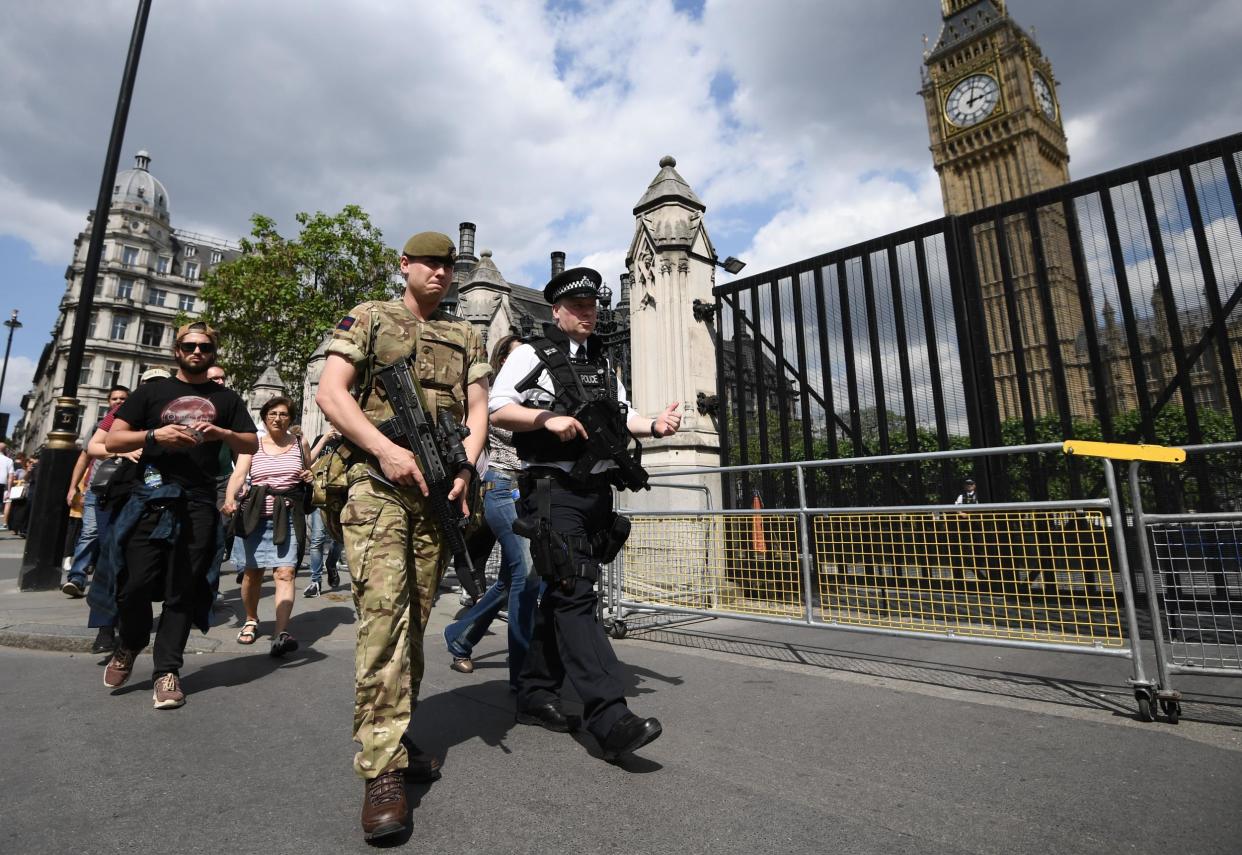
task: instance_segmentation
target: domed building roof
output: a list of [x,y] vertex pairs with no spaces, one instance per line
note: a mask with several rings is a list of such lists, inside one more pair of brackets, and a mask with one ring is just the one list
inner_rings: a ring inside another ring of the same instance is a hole
[[146,150],[140,150],[135,157],[135,167],[118,173],[112,196],[112,205],[130,205],[151,213],[160,219],[167,220],[169,216],[168,194],[163,184],[149,172],[150,156]]

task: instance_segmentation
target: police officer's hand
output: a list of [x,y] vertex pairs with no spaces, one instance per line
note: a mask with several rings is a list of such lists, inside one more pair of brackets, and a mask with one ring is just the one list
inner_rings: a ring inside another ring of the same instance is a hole
[[588,437],[587,431],[578,420],[570,416],[552,416],[542,425],[564,442],[570,441],[577,437],[584,439]]
[[401,486],[416,486],[423,496],[429,495],[429,491],[418,466],[416,456],[410,451],[395,444],[390,444],[388,449],[379,455],[378,459],[384,476],[390,481]]
[[665,410],[654,421],[653,435],[657,437],[667,437],[677,432],[681,424],[682,416],[676,411],[682,402],[678,401],[667,406]]

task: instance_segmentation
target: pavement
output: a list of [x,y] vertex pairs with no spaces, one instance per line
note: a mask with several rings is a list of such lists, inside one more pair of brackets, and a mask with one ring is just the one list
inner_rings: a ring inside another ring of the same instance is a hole
[[[1176,847],[1186,853],[1236,853],[1242,830],[1242,680],[1185,677],[1181,724],[1137,722],[1126,660],[723,620],[631,616],[629,637],[613,643],[626,669],[631,707],[664,722],[664,736],[624,762],[605,764],[590,737],[558,735],[514,724],[501,625],[480,643],[473,676],[452,672],[439,635],[458,610],[457,596],[445,592],[433,610],[427,637],[427,668],[412,734],[423,748],[445,758],[442,781],[412,788],[413,830],[394,845],[455,852],[1102,853]],[[183,680],[189,703],[178,711],[152,711],[149,656],[140,656],[132,684],[112,693],[101,685],[102,657],[90,655],[85,603],[56,592],[20,593],[15,585],[22,541],[0,533],[0,853],[169,852],[337,853],[370,851],[356,828],[362,788],[350,771],[354,613],[347,589],[297,601],[291,628],[303,647],[284,661],[266,656],[272,613],[270,581],[264,591],[260,642],[251,648],[235,644],[241,609],[232,575],[225,576],[219,626],[192,637]]]

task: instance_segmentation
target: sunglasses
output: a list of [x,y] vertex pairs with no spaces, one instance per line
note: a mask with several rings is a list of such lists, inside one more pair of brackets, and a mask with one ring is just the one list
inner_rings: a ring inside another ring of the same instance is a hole
[[211,354],[215,352],[216,346],[209,342],[181,342],[177,344],[180,352],[187,355],[193,353],[196,349],[205,354]]

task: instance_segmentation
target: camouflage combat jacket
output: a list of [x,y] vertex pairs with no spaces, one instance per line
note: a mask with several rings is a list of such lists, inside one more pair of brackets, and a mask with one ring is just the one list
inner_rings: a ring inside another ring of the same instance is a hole
[[[441,410],[448,410],[458,422],[464,421],[467,401],[467,387],[473,382],[489,376],[491,371],[479,334],[471,323],[439,309],[426,321],[419,320],[400,299],[392,301],[369,301],[355,307],[337,324],[327,350],[327,354],[337,354],[349,360],[358,371],[358,383],[371,383],[370,393],[359,396],[363,412],[373,424],[379,425],[394,415],[382,388],[375,382],[374,370],[413,354],[414,373],[422,385],[433,420]],[[371,346],[374,350],[374,365],[368,357]]]

